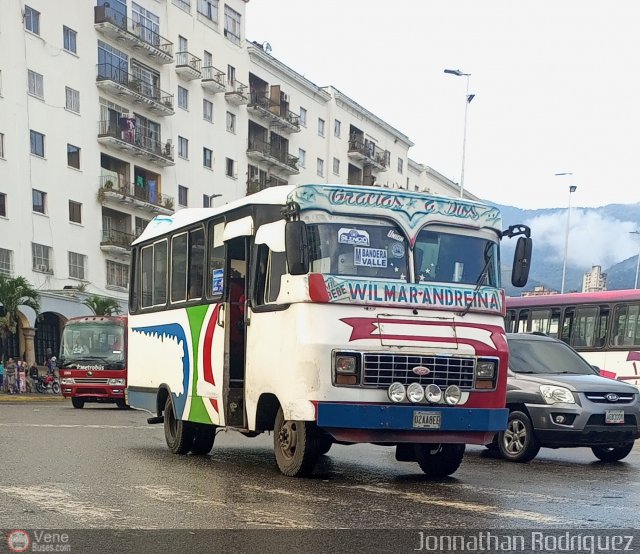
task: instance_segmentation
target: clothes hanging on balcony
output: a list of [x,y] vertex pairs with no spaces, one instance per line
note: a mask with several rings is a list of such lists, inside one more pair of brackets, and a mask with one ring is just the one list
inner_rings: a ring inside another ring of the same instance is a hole
[[119,120],[119,125],[121,132],[121,136],[123,140],[131,144],[134,144],[135,136],[136,122],[134,118],[122,117]]

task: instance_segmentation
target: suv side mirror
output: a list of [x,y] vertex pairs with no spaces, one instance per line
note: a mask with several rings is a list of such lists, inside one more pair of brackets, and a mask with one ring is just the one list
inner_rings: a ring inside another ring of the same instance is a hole
[[302,221],[290,221],[286,223],[285,232],[285,239],[286,257],[288,270],[291,275],[302,275],[308,273],[309,269],[309,262],[306,224]]
[[517,242],[514,255],[511,281],[514,287],[522,287],[527,284],[530,267],[532,250],[532,239],[529,237],[520,237]]

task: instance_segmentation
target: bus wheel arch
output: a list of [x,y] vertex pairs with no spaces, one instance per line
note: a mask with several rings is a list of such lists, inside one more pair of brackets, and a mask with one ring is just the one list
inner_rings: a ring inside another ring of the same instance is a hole
[[277,397],[271,393],[262,393],[258,401],[255,417],[255,430],[259,432],[262,431],[273,431],[277,414],[280,407],[280,403]]
[[167,385],[163,384],[158,389],[156,406],[157,408],[157,415],[159,416],[163,415],[167,401],[167,399],[170,395],[170,391]]

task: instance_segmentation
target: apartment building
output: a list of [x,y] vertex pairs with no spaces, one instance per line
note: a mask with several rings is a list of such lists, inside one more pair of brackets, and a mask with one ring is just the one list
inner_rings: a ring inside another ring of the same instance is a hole
[[90,313],[81,301],[89,294],[108,295],[126,303],[131,243],[154,216],[168,216],[182,207],[215,207],[265,187],[302,182],[330,182],[403,188],[457,196],[457,186],[435,171],[408,158],[411,139],[332,86],[320,87],[270,55],[269,49],[244,37],[249,0],[25,0],[6,0],[0,20],[0,167],[0,273],[25,276],[42,294],[41,317],[24,308],[18,333],[10,339],[9,353],[42,362],[47,348],[57,352],[61,327],[68,318]]
[[602,268],[599,264],[591,267],[590,271],[586,272],[583,276],[582,292],[597,292],[607,290],[607,274],[602,272]]

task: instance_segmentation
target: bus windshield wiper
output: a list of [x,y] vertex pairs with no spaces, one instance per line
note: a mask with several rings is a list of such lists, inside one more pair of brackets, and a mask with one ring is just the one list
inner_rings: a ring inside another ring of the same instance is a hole
[[[464,317],[468,313],[471,308],[480,289],[486,277],[487,271],[490,264],[492,260],[492,256],[487,256],[485,263],[476,281],[474,291],[471,299],[463,311],[458,314],[460,317]],[[488,242],[486,246],[491,246]]]

